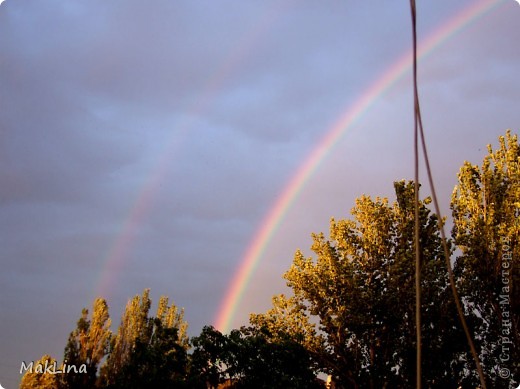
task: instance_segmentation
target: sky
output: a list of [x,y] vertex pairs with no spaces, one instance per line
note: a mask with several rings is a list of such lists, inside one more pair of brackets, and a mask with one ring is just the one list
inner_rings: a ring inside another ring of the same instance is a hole
[[[231,329],[247,324],[249,313],[266,311],[274,294],[289,293],[282,277],[298,248],[310,256],[311,232],[327,232],[330,218],[348,218],[356,197],[363,194],[392,197],[393,181],[413,178],[413,104],[409,69],[372,95],[370,101],[316,160],[298,189],[279,214],[272,214],[298,173],[346,114],[411,50],[411,21],[408,1],[308,1],[304,0],[196,1],[7,0],[0,4],[0,383],[7,388],[18,386],[20,365],[49,354],[61,361],[68,334],[74,329],[83,307],[89,307],[97,296],[106,298],[114,325],[118,325],[127,300],[149,287],[154,304],[164,294],[185,311],[190,335],[197,335],[204,325],[216,324],[239,270],[270,216],[269,235],[264,241],[228,319]],[[440,201],[446,214],[458,171],[465,159],[479,165],[489,144],[509,129],[518,134],[520,119],[520,6],[515,0],[438,0],[417,2],[419,45],[476,4],[489,4],[485,11],[461,25],[420,58],[419,85],[426,137]]]

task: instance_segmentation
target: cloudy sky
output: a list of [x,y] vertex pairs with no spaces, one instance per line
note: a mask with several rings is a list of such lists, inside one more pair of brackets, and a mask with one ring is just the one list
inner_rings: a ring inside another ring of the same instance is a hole
[[[214,323],[239,266],[267,216],[292,178],[345,112],[357,103],[368,89],[411,49],[409,1],[324,1],[268,0],[264,1],[6,0],[0,8],[0,383],[9,388],[17,386],[21,361],[37,360],[45,352],[61,360],[66,340],[81,312],[98,295],[106,298],[116,325],[128,298],[149,287],[154,301],[163,293],[184,309],[193,336],[205,325]],[[487,143],[493,143],[508,127],[518,133],[520,118],[520,6],[513,0],[439,0],[418,2],[419,39],[424,41],[476,4],[493,4],[422,58],[420,65],[420,87],[425,127],[441,202],[446,210],[461,162],[480,163]],[[348,217],[355,198],[362,194],[392,196],[392,181],[412,178],[412,99],[409,71],[382,92],[327,153],[291,204],[268,242],[231,322],[233,328],[247,323],[248,314],[269,308],[271,295],[286,291],[282,277],[298,247],[310,255],[311,232],[327,231],[330,217]]]

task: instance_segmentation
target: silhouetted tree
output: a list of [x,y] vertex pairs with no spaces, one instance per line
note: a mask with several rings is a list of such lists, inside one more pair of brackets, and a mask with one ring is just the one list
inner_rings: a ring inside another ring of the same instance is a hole
[[227,367],[224,362],[228,360],[228,347],[229,341],[227,337],[211,326],[205,326],[202,330],[200,335],[191,338],[190,342],[194,349],[189,358],[190,364],[189,371],[190,383],[193,388],[203,388],[210,387],[215,388],[229,378],[226,371]]
[[279,332],[275,338],[267,328],[243,327],[239,329],[232,330],[229,335],[223,335],[212,327],[205,327],[200,335],[192,340],[194,350],[191,356],[192,365],[191,372],[194,387],[216,387],[224,382],[228,382],[228,387],[237,388],[318,388],[322,387],[317,381],[310,356],[306,349],[288,336],[283,338]]

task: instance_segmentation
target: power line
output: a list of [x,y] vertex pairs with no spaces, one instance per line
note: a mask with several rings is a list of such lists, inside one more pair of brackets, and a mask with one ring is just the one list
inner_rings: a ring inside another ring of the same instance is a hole
[[[419,162],[418,139],[418,125],[419,109],[418,94],[414,92],[414,192],[415,214],[414,232],[415,248],[415,282],[416,304],[415,316],[416,328],[416,388],[421,389],[421,353],[422,349],[421,334],[421,291],[420,262],[419,205]],[[414,90],[417,90],[417,51],[416,28],[416,15],[415,0],[410,0],[413,35],[413,76]]]
[[447,243],[446,236],[438,202],[435,187],[428,156],[421,115],[418,91],[417,72],[417,52],[416,48],[417,44],[416,31],[416,11],[415,0],[410,0],[412,19],[413,49],[413,75],[414,97],[414,151],[415,173],[415,226],[416,266],[416,320],[417,352],[416,356],[417,360],[417,376],[416,385],[417,389],[421,389],[421,338],[420,295],[421,291],[420,284],[420,259],[419,236],[419,199],[418,195],[419,189],[418,139],[420,135],[425,164],[440,233],[452,293],[455,301],[457,312],[463,328],[474,360],[481,384],[481,389],[486,389],[485,379],[478,355],[471,334],[467,325],[457,291],[451,264],[451,259]]

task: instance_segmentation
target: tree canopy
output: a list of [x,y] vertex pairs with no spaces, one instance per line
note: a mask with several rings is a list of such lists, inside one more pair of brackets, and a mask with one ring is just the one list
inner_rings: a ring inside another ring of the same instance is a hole
[[472,319],[489,381],[496,387],[504,386],[504,371],[515,372],[516,381],[520,381],[520,212],[520,147],[517,136],[508,131],[506,135],[499,138],[499,147],[495,150],[488,144],[488,153],[484,158],[481,166],[465,162],[458,175],[458,183],[453,192],[451,204],[453,219],[453,240],[460,253],[457,257],[455,269],[458,276],[459,285],[465,304],[466,312]]
[[[364,195],[356,200],[350,218],[330,220],[329,233],[312,233],[311,256],[298,249],[284,277],[291,291],[273,296],[271,308],[264,313],[251,314],[248,325],[224,334],[206,325],[198,336],[188,337],[184,311],[163,296],[159,299],[155,316],[149,316],[152,303],[148,289],[129,300],[116,331],[112,332],[107,302],[101,298],[95,299],[91,311],[84,309],[66,344],[61,369],[66,365],[85,366],[85,372],[55,375],[41,366],[58,366],[55,359],[45,354],[35,365],[38,369],[26,369],[20,388],[210,388],[314,388],[325,387],[318,374],[328,374],[337,388],[415,387],[415,241],[414,237],[415,205],[414,183],[409,181],[394,182],[395,200]],[[452,219],[440,222],[452,222],[451,238],[448,243],[462,305],[490,387],[505,388],[520,381],[520,155],[519,139],[508,130],[494,150],[490,145],[481,165],[462,164],[451,200]],[[475,388],[480,384],[456,312],[440,237],[438,216],[429,210],[430,197],[419,200],[419,226],[423,363],[422,378],[425,387],[436,388],[454,387]]]
[[[312,338],[314,332],[319,340],[313,346],[314,356],[323,370],[333,376],[338,386],[355,387],[411,386],[414,381],[415,334],[414,259],[415,246],[413,233],[414,213],[414,187],[412,182],[399,181],[394,184],[396,200],[392,205],[386,198],[359,197],[352,211],[353,219],[331,220],[329,238],[322,233],[312,235],[313,243],[311,248],[316,257],[305,257],[301,251],[297,251],[291,267],[284,276],[293,292],[293,309],[283,318],[277,318],[272,309],[263,320],[307,323],[299,327],[303,338]],[[420,203],[420,231],[424,325],[424,354],[432,356],[440,352],[454,354],[460,351],[459,332],[453,324],[451,303],[446,273],[443,269],[444,259],[441,249],[436,217],[428,210],[428,197]],[[439,382],[452,379],[456,365],[452,360],[432,358],[424,380]],[[315,328],[309,327],[308,323],[315,323]]]

